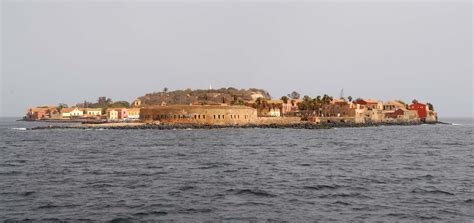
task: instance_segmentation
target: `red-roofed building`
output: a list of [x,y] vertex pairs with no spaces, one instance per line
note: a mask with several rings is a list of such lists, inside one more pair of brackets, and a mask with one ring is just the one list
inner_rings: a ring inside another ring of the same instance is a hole
[[410,105],[409,108],[411,110],[416,110],[418,113],[418,117],[419,115],[420,120],[425,121],[425,120],[427,116],[427,111],[429,110],[427,105],[426,104],[418,103],[418,102]]
[[29,120],[38,120],[48,118],[50,117],[50,109],[48,108],[29,108],[26,117]]
[[354,104],[359,104],[361,108],[363,108],[365,107],[369,109],[377,109],[381,110],[383,109],[383,105],[382,102],[376,100],[366,99],[360,99],[356,101],[355,100]]
[[386,112],[385,117],[396,119],[399,118],[399,117],[404,115],[405,113],[403,109],[398,109],[393,112],[387,113]]

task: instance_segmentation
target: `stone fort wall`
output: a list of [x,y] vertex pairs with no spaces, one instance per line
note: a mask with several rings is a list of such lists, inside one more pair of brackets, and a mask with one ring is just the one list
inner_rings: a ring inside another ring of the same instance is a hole
[[301,117],[258,117],[254,124],[279,124],[283,125],[290,124],[296,124],[301,123]]
[[256,109],[244,106],[232,106],[210,105],[171,105],[167,106],[159,106],[142,108],[140,112],[140,119],[145,122],[152,122],[169,123],[192,124],[225,125],[239,125],[255,123],[257,119],[257,111]]

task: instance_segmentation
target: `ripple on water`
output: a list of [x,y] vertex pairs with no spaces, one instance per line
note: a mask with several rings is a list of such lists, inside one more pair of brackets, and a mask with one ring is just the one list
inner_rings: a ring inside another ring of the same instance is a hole
[[335,185],[315,185],[313,186],[306,186],[302,187],[305,189],[314,190],[334,190],[342,187],[343,186]]
[[411,192],[416,194],[431,195],[444,195],[453,196],[456,194],[447,191],[436,189],[430,190],[428,189],[416,188],[411,191]]
[[0,221],[29,219],[33,222],[42,221],[98,221],[127,222],[151,221],[204,222],[208,221],[253,222],[277,221],[306,222],[315,220],[344,222],[351,221],[439,221],[468,222],[474,219],[473,207],[474,181],[472,177],[472,136],[472,126],[445,127],[440,125],[321,130],[263,129],[228,129],[193,131],[123,131],[119,130],[95,131],[60,130],[56,131],[14,131],[9,128],[33,127],[30,123],[11,122],[7,128],[0,128]]
[[226,191],[229,192],[231,192],[237,195],[248,195],[262,197],[274,197],[278,196],[267,191],[259,189],[230,189]]

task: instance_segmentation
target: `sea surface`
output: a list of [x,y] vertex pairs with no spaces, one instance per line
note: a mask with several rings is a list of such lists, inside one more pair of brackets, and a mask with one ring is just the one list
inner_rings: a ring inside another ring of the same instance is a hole
[[0,123],[0,220],[128,221],[157,220],[183,222],[219,221],[234,222],[287,221],[291,222],[322,221],[451,221],[474,222],[474,158],[473,119],[445,119],[441,121],[456,123],[452,125],[389,126],[385,127],[345,128],[311,130],[299,129],[223,129],[201,130],[89,130],[69,129],[25,130],[25,128],[49,124],[36,122],[19,122],[12,118],[1,118]]

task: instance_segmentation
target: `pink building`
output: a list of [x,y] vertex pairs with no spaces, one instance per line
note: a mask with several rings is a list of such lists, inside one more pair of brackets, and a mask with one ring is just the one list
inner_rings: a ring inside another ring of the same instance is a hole
[[113,109],[116,110],[118,113],[118,119],[127,119],[128,117],[128,109],[126,108],[115,108],[117,109]]

